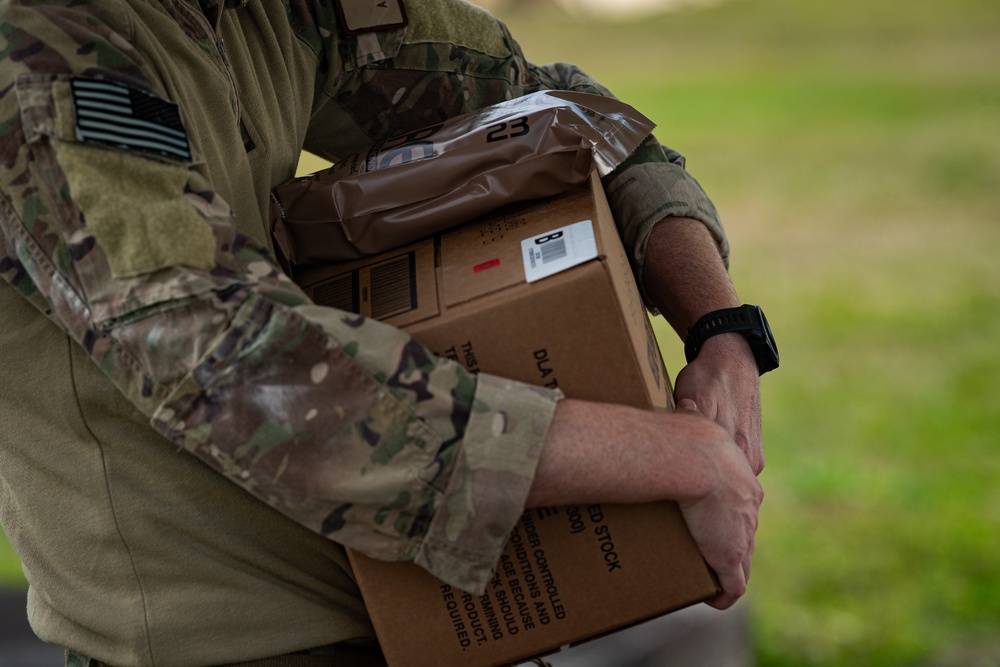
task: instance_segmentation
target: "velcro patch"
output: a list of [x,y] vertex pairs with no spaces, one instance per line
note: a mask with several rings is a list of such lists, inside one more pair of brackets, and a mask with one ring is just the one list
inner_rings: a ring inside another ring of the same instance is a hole
[[106,144],[137,151],[148,152],[186,161],[191,161],[190,145],[176,104],[141,90],[110,81],[75,78],[70,81],[76,115],[76,136],[80,141]]
[[337,0],[336,4],[345,32],[350,35],[387,30],[406,26],[408,22],[404,5],[402,0]]
[[215,265],[216,240],[211,226],[188,201],[184,194],[191,170],[185,166],[165,161],[148,159],[130,152],[109,150],[77,142],[60,141],[53,144],[68,182],[70,194],[84,216],[86,226],[104,251],[114,278],[121,279],[135,277],[177,265],[183,265],[208,271]]

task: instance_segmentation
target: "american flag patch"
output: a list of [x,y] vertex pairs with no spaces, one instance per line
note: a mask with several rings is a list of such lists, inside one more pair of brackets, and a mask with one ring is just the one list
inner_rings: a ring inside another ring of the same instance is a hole
[[90,79],[74,79],[70,81],[76,112],[76,131],[78,140],[112,145],[138,151],[150,152],[187,161],[191,159],[190,146],[176,104],[146,92],[113,82]]

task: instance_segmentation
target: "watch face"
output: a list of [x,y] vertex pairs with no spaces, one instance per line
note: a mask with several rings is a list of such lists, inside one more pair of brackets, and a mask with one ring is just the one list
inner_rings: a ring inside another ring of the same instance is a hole
[[768,322],[762,310],[759,306],[754,306],[755,310],[760,322],[762,342],[764,346],[766,354],[761,356],[766,358],[758,359],[758,363],[761,367],[761,373],[777,368],[779,365],[779,352]]

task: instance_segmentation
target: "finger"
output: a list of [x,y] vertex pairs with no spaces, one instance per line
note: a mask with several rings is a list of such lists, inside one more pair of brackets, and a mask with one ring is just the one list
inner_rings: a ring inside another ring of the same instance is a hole
[[755,539],[752,534],[749,539],[749,548],[742,561],[742,568],[744,575],[744,581],[746,586],[748,587],[752,568],[752,559],[755,548]]
[[743,451],[751,468],[756,476],[760,475],[765,466],[764,454],[760,440],[747,436],[744,430],[737,428],[734,436],[734,440],[739,448]]
[[686,410],[698,412],[698,408],[697,404],[690,398],[683,398],[678,401],[676,406],[678,410]]
[[706,602],[711,607],[721,610],[727,609],[736,603],[743,595],[746,592],[747,586],[745,575],[742,567],[738,567],[731,570],[724,575],[717,572],[720,585],[723,590],[720,594]]
[[720,594],[714,598],[705,601],[705,604],[720,611],[723,611],[730,608],[735,604],[735,600],[724,594]]

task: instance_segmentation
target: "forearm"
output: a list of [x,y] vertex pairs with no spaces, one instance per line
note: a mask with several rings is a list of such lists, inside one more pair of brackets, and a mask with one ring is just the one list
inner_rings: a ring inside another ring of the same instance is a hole
[[643,272],[643,281],[649,297],[682,339],[686,339],[688,329],[704,314],[713,310],[738,306],[740,302],[712,235],[700,221],[686,218],[667,218],[655,226],[650,235]]
[[668,499],[683,501],[703,496],[710,487],[717,465],[715,457],[726,448],[728,439],[724,431],[715,424],[694,414],[682,413],[658,413],[626,406],[565,399],[558,404],[548,433],[528,500],[529,507],[594,502],[632,503]]
[[560,402],[546,438],[537,473],[528,498],[529,506],[598,502],[631,503],[670,499],[677,501],[701,553],[718,576],[723,592],[709,604],[726,609],[744,594],[749,575],[759,508],[764,493],[742,454],[722,427],[692,412],[652,412],[621,406],[566,400]]
[[[701,221],[685,218],[667,218],[654,227],[649,239],[643,273],[646,294],[675,330],[682,341],[687,339],[688,330],[702,315],[715,310],[739,306],[740,301],[712,235]],[[734,359],[749,367],[752,360],[752,354],[746,340],[736,333],[713,337],[706,342],[703,352],[708,356],[717,355]]]
[[[702,316],[711,311],[738,306],[740,302],[710,231],[697,220],[668,218],[657,225],[650,236],[643,276],[647,295],[670,323],[682,340],[686,340],[689,328]],[[710,337],[702,346],[696,359],[676,375],[675,396],[679,406],[694,409],[725,427],[746,454],[753,470],[759,474],[764,466],[761,431],[758,367],[748,341],[739,333],[729,333]]]

